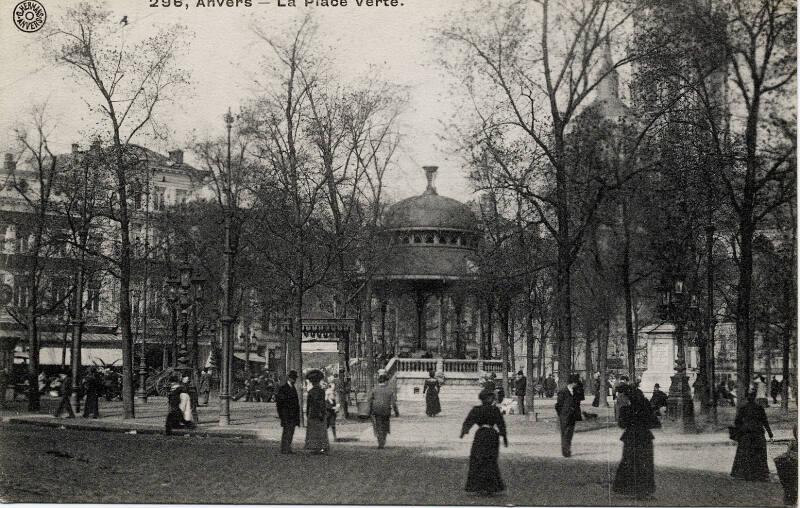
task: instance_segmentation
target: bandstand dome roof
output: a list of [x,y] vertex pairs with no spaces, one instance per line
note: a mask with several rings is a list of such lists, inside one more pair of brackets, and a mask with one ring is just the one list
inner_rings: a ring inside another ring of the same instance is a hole
[[478,231],[478,223],[474,213],[467,205],[454,199],[438,195],[434,186],[435,175],[438,168],[434,166],[424,167],[428,181],[428,186],[423,194],[405,199],[393,205],[387,210],[384,220],[384,225],[387,230],[416,229],[434,229],[472,231]]
[[468,206],[456,200],[438,195],[433,184],[437,168],[433,166],[425,166],[428,185],[423,194],[400,201],[388,209],[384,218],[384,238],[387,247],[382,262],[374,275],[376,280],[436,281],[451,281],[475,278],[477,266],[473,258],[480,239],[479,225],[475,215]]

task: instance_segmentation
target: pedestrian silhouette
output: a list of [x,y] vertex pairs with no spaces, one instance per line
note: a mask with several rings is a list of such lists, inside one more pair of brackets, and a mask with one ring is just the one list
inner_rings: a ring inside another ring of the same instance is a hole
[[121,19],[120,23],[124,25],[125,26],[127,26],[128,22],[128,16],[126,15]]

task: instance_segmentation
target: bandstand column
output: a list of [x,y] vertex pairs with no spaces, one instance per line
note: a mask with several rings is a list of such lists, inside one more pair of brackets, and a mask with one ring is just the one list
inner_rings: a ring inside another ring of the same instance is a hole
[[446,336],[447,338],[447,295],[444,293],[440,293],[439,298],[439,303],[440,337],[438,351],[439,355],[444,355],[447,349]]
[[463,311],[464,301],[463,297],[457,296],[453,300],[455,315],[455,353],[457,358],[466,357],[465,352],[463,325]]
[[415,296],[415,300],[417,319],[417,350],[427,350],[427,345],[425,315],[425,307],[427,296],[421,291],[417,289]]

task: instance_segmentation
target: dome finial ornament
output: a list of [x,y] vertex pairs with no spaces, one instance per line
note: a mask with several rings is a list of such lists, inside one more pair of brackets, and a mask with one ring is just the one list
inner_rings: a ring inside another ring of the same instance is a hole
[[427,187],[423,195],[438,195],[435,186],[435,180],[438,166],[422,166],[425,171],[427,180]]

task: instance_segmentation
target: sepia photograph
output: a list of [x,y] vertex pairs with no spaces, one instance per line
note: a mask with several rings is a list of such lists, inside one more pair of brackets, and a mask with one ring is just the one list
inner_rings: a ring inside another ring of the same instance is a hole
[[481,506],[797,506],[797,291],[797,2],[788,0],[0,0],[0,502],[14,504]]

